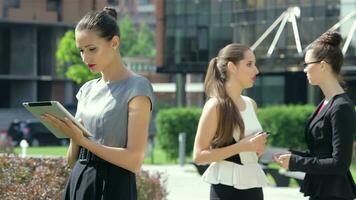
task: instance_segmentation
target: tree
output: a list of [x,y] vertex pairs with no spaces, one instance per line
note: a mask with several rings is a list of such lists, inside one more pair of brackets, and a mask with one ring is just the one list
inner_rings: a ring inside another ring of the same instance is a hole
[[154,57],[156,54],[155,45],[154,36],[152,32],[146,24],[147,23],[142,22],[140,25],[140,29],[138,34],[137,41],[132,47],[130,50],[130,55],[148,57]]
[[133,47],[137,40],[138,35],[133,23],[131,19],[127,14],[119,23],[120,31],[120,42],[121,40],[120,46],[120,50],[121,56],[126,57],[124,56],[130,57],[134,56],[131,52],[131,48]]

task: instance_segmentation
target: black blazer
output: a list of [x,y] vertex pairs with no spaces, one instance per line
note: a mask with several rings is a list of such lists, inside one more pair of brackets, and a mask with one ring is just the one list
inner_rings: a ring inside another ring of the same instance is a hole
[[292,154],[289,164],[289,170],[307,172],[300,190],[306,196],[327,198],[334,197],[346,198],[350,199],[356,197],[356,186],[349,169],[352,159],[353,137],[356,132],[356,114],[353,103],[345,93],[334,96],[319,114],[317,114],[322,102],[307,123],[305,131],[306,142],[309,150],[308,152],[301,152],[291,150]]

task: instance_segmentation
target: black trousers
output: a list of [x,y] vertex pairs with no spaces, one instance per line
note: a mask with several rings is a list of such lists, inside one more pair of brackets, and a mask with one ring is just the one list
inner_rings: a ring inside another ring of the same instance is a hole
[[77,161],[72,171],[67,184],[64,194],[63,199],[66,200],[136,200],[137,198],[136,183],[135,174],[127,170],[107,162],[104,163],[100,162],[91,162],[83,164]]
[[210,200],[263,200],[263,193],[262,188],[253,188],[244,190],[240,190],[235,188],[231,186],[220,184],[212,184],[210,190]]

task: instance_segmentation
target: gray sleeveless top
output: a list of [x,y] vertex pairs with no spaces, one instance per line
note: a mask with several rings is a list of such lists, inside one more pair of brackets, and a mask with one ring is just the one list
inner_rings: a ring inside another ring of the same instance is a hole
[[127,143],[128,127],[128,105],[130,100],[137,96],[148,96],[151,102],[151,111],[152,111],[154,102],[153,91],[151,84],[146,78],[138,75],[133,75],[126,79],[114,82],[108,84],[99,79],[96,79],[89,81],[82,86],[76,96],[78,100],[77,112],[75,117],[78,119],[82,119],[85,127],[93,135],[90,139],[104,145],[115,147],[126,147]]

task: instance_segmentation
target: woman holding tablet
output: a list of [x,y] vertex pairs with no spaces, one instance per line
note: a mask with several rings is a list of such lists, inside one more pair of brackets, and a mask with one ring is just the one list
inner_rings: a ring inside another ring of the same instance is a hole
[[64,199],[68,200],[77,199],[104,199],[127,200],[137,199],[135,174],[139,171],[143,161],[148,135],[148,130],[153,101],[153,90],[149,81],[127,69],[124,64],[118,50],[121,43],[119,29],[116,20],[116,10],[104,7],[103,11],[91,12],[85,15],[76,26],[75,33],[76,44],[79,50],[83,61],[92,72],[100,72],[102,77],[87,82],[80,89],[77,95],[78,103],[76,118],[81,119],[86,129],[91,133],[92,137],[86,137],[81,130],[68,119],[60,120],[49,114],[43,115],[43,119],[50,123],[58,129],[65,133],[71,140],[68,151],[68,164],[73,168],[64,193]]

